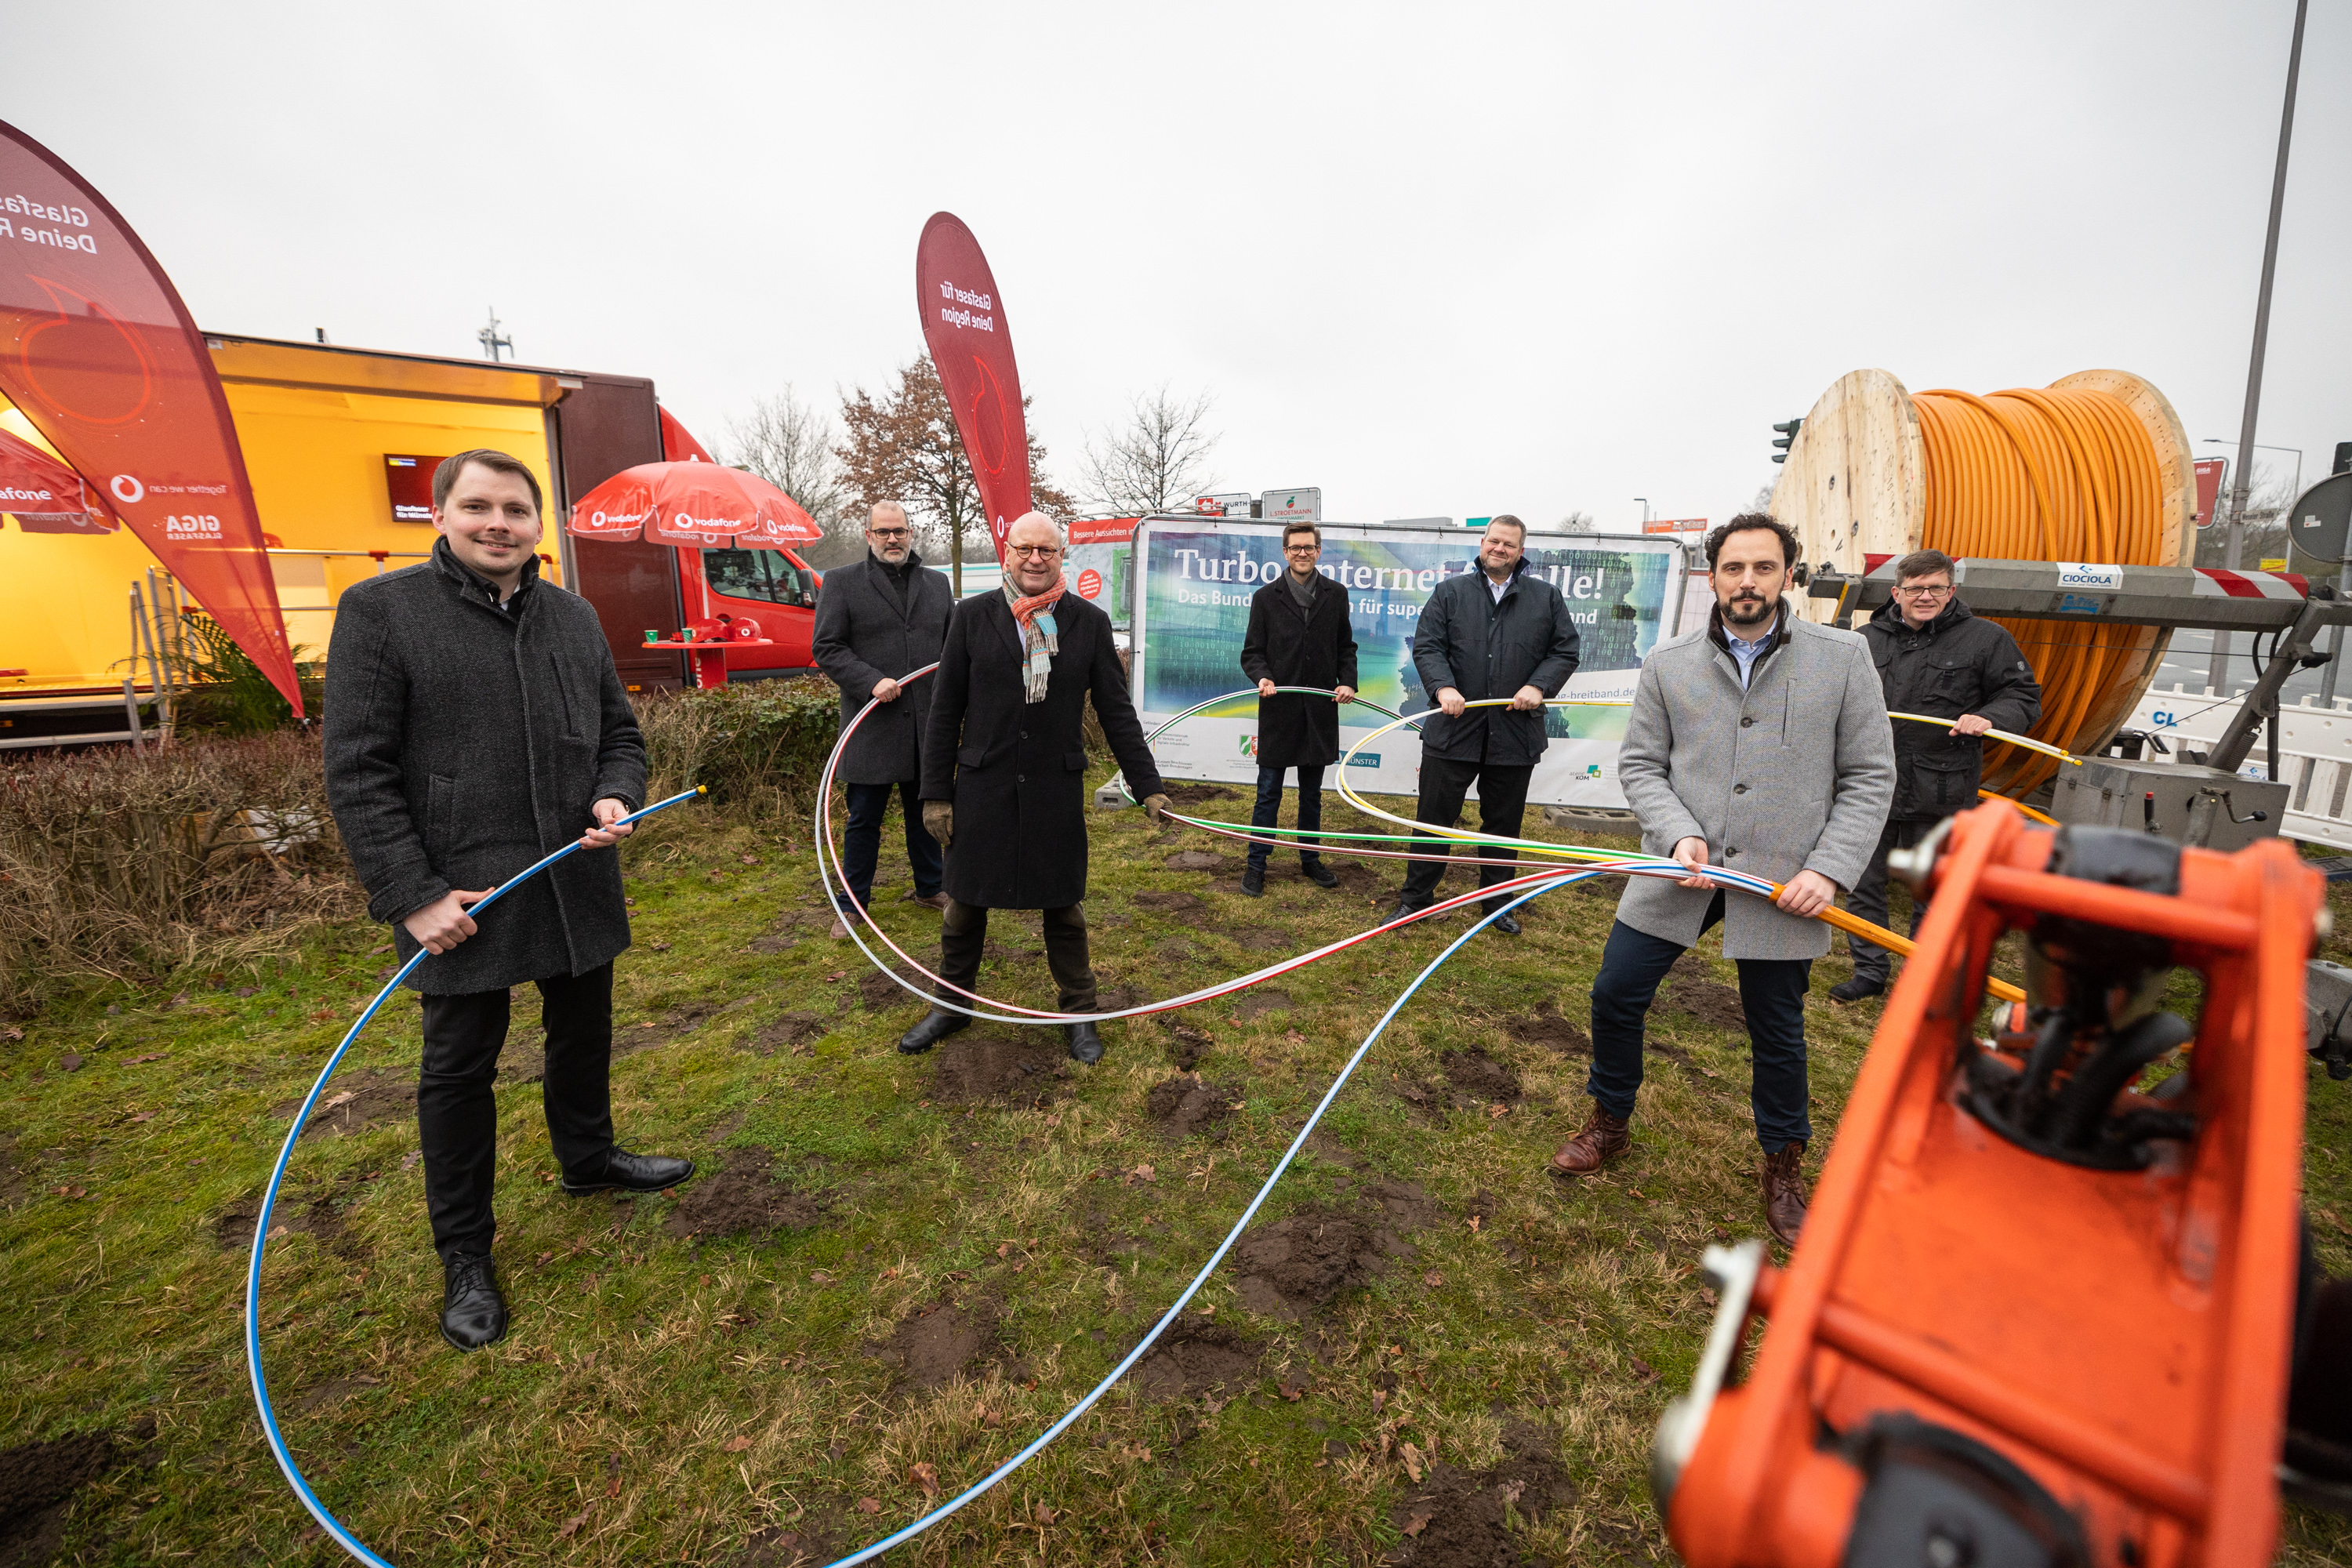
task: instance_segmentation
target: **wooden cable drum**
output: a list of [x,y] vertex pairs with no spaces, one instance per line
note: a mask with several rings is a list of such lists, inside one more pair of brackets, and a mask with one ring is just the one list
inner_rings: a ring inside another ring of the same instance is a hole
[[[2082,371],[2042,389],[2020,388],[1980,395],[1944,388],[1913,395],[1889,372],[1860,369],[1825,391],[1801,424],[1772,496],[1772,513],[1798,532],[1803,562],[1856,574],[1917,549],[1937,549],[1951,556],[2144,565],[2191,565],[2195,550],[2192,454],[2177,414],[2154,385],[2125,371]],[[2142,697],[2169,643],[2167,628],[1997,618],[2017,639],[2042,683],[2043,714],[2032,735],[2080,756],[2097,752]],[[1994,743],[1986,760],[1985,787],[2021,799],[2048,779],[2059,763],[2021,749]],[[1802,614],[1820,622],[1831,618],[1834,600],[1801,599]]]

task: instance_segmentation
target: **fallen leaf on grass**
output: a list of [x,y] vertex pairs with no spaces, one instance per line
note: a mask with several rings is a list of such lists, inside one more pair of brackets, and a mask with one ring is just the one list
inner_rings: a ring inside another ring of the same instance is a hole
[[1444,1282],[1443,1275],[1435,1271],[1430,1271],[1423,1276],[1423,1282],[1425,1286],[1434,1289],[1442,1286]]
[[1307,1391],[1304,1384],[1295,1385],[1278,1383],[1277,1391],[1286,1401],[1296,1402],[1301,1399]]
[[352,1101],[357,1098],[356,1091],[345,1090],[333,1095],[321,1103],[320,1110],[331,1110]]
[[1130,1180],[1150,1183],[1156,1181],[1156,1173],[1153,1165],[1148,1164],[1139,1164],[1127,1173]]
[[1057,1517],[1056,1511],[1042,1501],[1034,1504],[1033,1516],[1036,1523],[1041,1526],[1050,1526]]
[[588,1520],[588,1512],[584,1510],[569,1519],[561,1526],[556,1533],[559,1540],[568,1538],[576,1532]]
[[761,863],[759,858],[747,853],[740,857],[740,863],[746,866],[757,866]]
[[1402,1533],[1407,1537],[1417,1537],[1428,1525],[1433,1518],[1433,1511],[1425,1510],[1417,1512],[1411,1517],[1402,1528]]
[[940,1494],[940,1487],[936,1467],[929,1462],[918,1462],[910,1469],[910,1479],[923,1492],[927,1498],[937,1498]]
[[1398,1453],[1411,1481],[1417,1484],[1422,1480],[1424,1471],[1425,1461],[1421,1449],[1411,1442],[1399,1445]]
[[753,1445],[753,1440],[748,1436],[740,1435],[728,1440],[722,1447],[724,1451],[730,1453],[740,1453],[749,1450]]
[[11,1041],[21,1041],[24,1037],[24,1031],[21,1026],[10,1026],[0,1029],[0,1037]]
[[845,977],[850,972],[846,969],[827,973],[824,978],[828,983],[836,982]]
[[812,1271],[809,1277],[812,1283],[820,1286],[828,1285],[834,1281],[835,1277],[824,1270]]
[[856,1506],[860,1512],[867,1514],[878,1514],[881,1507],[878,1500],[871,1497],[861,1497],[856,1501]]
[[1496,1101],[1486,1108],[1486,1114],[1490,1119],[1498,1119],[1509,1113],[1509,1106]]
[[1467,1226],[1474,1233],[1480,1232],[1482,1226],[1482,1216],[1474,1214],[1467,1219]]
[[[70,1072],[79,1070],[83,1064],[83,1058],[78,1054],[68,1052],[60,1058],[59,1067],[62,1071]],[[22,1037],[20,1034],[15,1037]]]
[[1661,1374],[1640,1357],[1629,1354],[1627,1360],[1645,1382],[1660,1382]]
[[1286,1038],[1292,1043],[1304,1044],[1307,1038],[1302,1032],[1294,1029],[1286,1032]]
[[155,1052],[129,1058],[125,1065],[138,1065],[165,1058],[169,1052]]
[[86,1196],[86,1188],[80,1186],[60,1185],[50,1189],[54,1194],[74,1198],[80,1198]]
[[673,944],[664,941],[653,941],[647,944],[651,951],[658,952],[670,951]]
[[1057,1112],[1047,1116],[1045,1121],[1045,1125],[1049,1128],[1055,1128],[1059,1126],[1061,1122],[1061,1117]]
[[413,1169],[423,1158],[421,1149],[411,1152],[402,1159],[402,1170]]
[[141,1123],[152,1120],[158,1112],[150,1111],[134,1111],[128,1117],[129,1121],[134,1123]]
[[610,1479],[605,1495],[607,1499],[618,1498],[621,1489],[621,1477],[615,1473]]

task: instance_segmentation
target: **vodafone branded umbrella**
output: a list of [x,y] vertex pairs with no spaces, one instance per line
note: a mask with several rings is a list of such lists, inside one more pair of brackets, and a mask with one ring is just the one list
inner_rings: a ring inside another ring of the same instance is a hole
[[700,461],[667,461],[639,465],[625,470],[593,489],[573,505],[567,530],[575,537],[624,541],[637,540],[685,547],[709,547],[731,542],[753,549],[819,542],[824,534],[804,510],[780,489],[747,471]]
[[89,503],[88,488],[75,470],[44,450],[0,428],[0,510],[15,514],[20,526],[27,532],[101,533],[113,531],[119,522],[102,508]]

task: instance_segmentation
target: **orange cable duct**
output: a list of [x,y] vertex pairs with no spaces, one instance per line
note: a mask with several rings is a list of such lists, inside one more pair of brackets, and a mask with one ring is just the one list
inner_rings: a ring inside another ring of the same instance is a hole
[[[2158,457],[2145,427],[2119,397],[2098,390],[2021,388],[1980,396],[1948,388],[1915,395],[1925,457],[1927,509],[1921,544],[1954,556],[2149,565],[2165,564]],[[2077,753],[2095,748],[2136,702],[2165,638],[2160,627],[2013,620],[1994,617],[2014,636],[2042,681],[2044,710],[2032,735]],[[1986,787],[2021,798],[2051,776],[2058,763],[2021,748],[2000,745],[1987,760]]]

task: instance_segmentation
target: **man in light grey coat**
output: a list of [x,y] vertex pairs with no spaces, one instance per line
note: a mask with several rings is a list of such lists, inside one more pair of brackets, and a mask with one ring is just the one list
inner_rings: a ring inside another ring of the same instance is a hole
[[1781,598],[1798,547],[1793,532],[1766,514],[1746,513],[1716,530],[1706,545],[1717,603],[1706,629],[1662,643],[1643,663],[1620,755],[1620,781],[1642,826],[1644,851],[1694,867],[1724,866],[1783,885],[1775,900],[1724,889],[1706,878],[1629,878],[1591,993],[1592,1111],[1583,1129],[1552,1158],[1561,1174],[1588,1174],[1625,1151],[1642,1072],[1643,1022],[1666,970],[1712,924],[1724,922],[1723,955],[1736,962],[1753,1054],[1752,1110],[1764,1154],[1763,1197],[1768,1225],[1783,1242],[1793,1244],[1805,1213],[1801,1157],[1811,1136],[1802,1010],[1812,961],[1829,952],[1829,928],[1812,917],[1853,886],[1871,859],[1893,799],[1896,767],[1883,690],[1866,645],[1858,635],[1805,622]]

